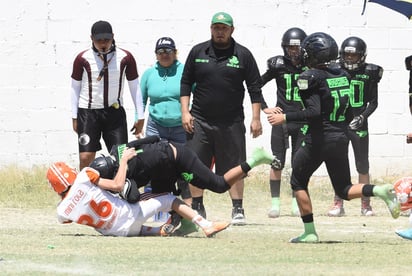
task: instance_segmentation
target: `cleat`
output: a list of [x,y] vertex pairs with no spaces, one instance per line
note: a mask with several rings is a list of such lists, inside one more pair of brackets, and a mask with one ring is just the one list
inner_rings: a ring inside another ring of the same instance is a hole
[[293,238],[288,242],[293,243],[318,243],[319,241],[318,235],[316,233],[304,234],[306,233],[302,234],[302,235],[295,238]]
[[361,215],[364,216],[373,216],[375,215],[370,204],[370,198],[368,197],[362,197],[361,200]]
[[280,215],[280,210],[276,208],[271,207],[273,208],[268,212],[268,217],[271,218],[278,218]]
[[271,169],[276,170],[281,170],[282,168],[282,164],[280,160],[275,156],[274,155],[272,162],[270,163],[271,167]]
[[300,217],[300,213],[299,209],[292,209],[291,215],[295,217]]
[[232,220],[231,224],[233,225],[242,226],[246,224],[246,222],[244,214],[244,209],[239,207],[234,207],[232,210]]
[[412,240],[412,228],[408,228],[410,229],[400,230],[395,231],[396,234],[405,239]]
[[345,215],[345,211],[342,205],[341,207],[338,206],[334,206],[328,211],[327,215],[331,217],[341,217]]
[[345,215],[345,211],[343,205],[343,200],[340,198],[336,196],[335,196],[333,205],[329,211],[328,211],[327,215],[331,217],[341,217]]
[[199,230],[199,226],[189,220],[183,218],[181,221],[181,226],[172,234],[175,236],[185,236],[195,232],[198,232]]
[[361,215],[364,216],[373,216],[376,214],[373,211],[371,206],[366,206],[368,207],[361,208]]
[[382,199],[386,204],[393,218],[396,219],[400,216],[401,211],[400,204],[396,195],[394,188],[392,184],[385,184],[387,185],[379,186],[375,186],[374,193],[376,188],[376,195]]
[[205,233],[206,237],[211,237],[216,234],[226,229],[230,224],[231,223],[225,222],[212,222],[212,225],[209,227],[203,228],[203,232]]
[[160,236],[169,236],[173,234],[174,234],[175,231],[180,228],[181,224],[182,217],[175,212],[173,210],[170,215],[169,218],[165,224],[163,224],[160,230]]
[[273,159],[273,156],[267,152],[262,148],[255,148],[253,152],[251,157],[245,162],[252,168],[259,165],[264,164],[271,164]]

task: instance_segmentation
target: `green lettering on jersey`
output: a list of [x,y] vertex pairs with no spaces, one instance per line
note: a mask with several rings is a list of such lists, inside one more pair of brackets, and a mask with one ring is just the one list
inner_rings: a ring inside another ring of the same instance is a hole
[[297,85],[294,86],[293,84],[298,80],[299,76],[299,74],[285,74],[283,75],[285,82],[285,98],[289,101],[295,101],[300,102],[301,100],[301,98],[299,94],[299,89]]
[[365,82],[361,80],[353,79],[350,83],[351,95],[351,99],[350,97],[352,107],[362,107],[364,104],[364,86]]
[[326,79],[326,80],[330,89],[335,88],[346,86],[350,85],[349,84],[349,81],[347,77],[338,77],[340,78],[336,78]]
[[[333,100],[333,109],[329,116],[329,120],[333,122],[341,122],[345,120],[346,111],[350,103],[353,94],[350,88],[350,82],[346,76],[341,77],[326,79],[327,84],[330,89],[330,93]],[[342,99],[346,97],[348,99]]]
[[204,59],[196,58],[195,61],[195,63],[207,63],[210,61],[208,59]]

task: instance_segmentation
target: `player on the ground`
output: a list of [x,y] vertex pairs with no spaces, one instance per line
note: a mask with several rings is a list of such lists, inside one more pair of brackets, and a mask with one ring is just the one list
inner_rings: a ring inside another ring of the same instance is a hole
[[[63,162],[56,162],[50,166],[47,172],[47,178],[54,191],[60,195],[62,199],[57,208],[58,220],[62,223],[69,223],[73,222],[90,226],[103,235],[118,236],[144,236],[153,235],[166,236],[173,232],[174,225],[166,224],[159,227],[149,227],[143,225],[147,220],[159,211],[167,212],[173,210],[185,218],[189,219],[199,226],[204,232],[207,238],[225,229],[230,225],[226,222],[212,222],[205,219],[198,214],[177,197],[169,193],[159,194],[141,194],[139,202],[132,204],[108,191],[101,189],[98,185],[101,180],[99,172],[92,168],[86,166],[80,173]],[[113,191],[121,192],[123,187],[119,190],[115,187],[109,187]]]

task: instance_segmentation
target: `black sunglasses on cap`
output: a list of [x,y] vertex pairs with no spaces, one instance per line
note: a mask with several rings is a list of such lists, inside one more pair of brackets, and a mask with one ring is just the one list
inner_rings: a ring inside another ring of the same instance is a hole
[[156,54],[160,55],[161,54],[165,53],[168,54],[172,54],[170,53],[174,52],[174,50],[169,48],[161,48],[157,50],[156,49]]

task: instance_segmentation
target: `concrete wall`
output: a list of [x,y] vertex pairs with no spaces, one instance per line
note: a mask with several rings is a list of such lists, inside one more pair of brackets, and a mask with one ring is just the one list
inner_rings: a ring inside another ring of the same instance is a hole
[[[405,144],[405,133],[412,131],[411,118],[408,107],[408,73],[405,69],[404,58],[412,53],[411,44],[412,22],[402,15],[373,3],[368,4],[365,14],[361,15],[363,0],[311,0],[279,1],[257,0],[197,1],[193,0],[113,1],[76,0],[72,1],[46,0],[18,0],[9,2],[3,8],[0,17],[0,90],[0,166],[17,163],[22,166],[29,166],[47,164],[61,159],[78,165],[76,134],[72,130],[70,108],[70,78],[72,63],[76,54],[90,45],[90,27],[96,21],[102,19],[112,23],[117,44],[133,53],[138,63],[140,74],[154,63],[154,42],[161,36],[170,36],[174,38],[179,49],[179,59],[184,62],[189,50],[195,44],[210,38],[210,17],[217,11],[226,11],[234,17],[235,25],[234,37],[240,43],[248,47],[254,54],[262,74],[266,68],[266,58],[282,53],[280,41],[283,31],[293,26],[299,26],[309,33],[320,31],[331,33],[339,44],[349,35],[361,36],[368,44],[368,62],[379,64],[385,69],[379,92],[379,107],[370,119],[370,150],[371,172],[375,177],[395,174],[412,173],[409,165],[412,154],[412,146]],[[270,150],[270,127],[263,115],[264,135],[256,139],[248,138],[248,151],[259,144]],[[271,102],[275,102],[274,82],[264,86],[263,93]],[[133,117],[132,106],[127,89],[125,95],[129,126]],[[250,103],[246,97],[245,108],[247,114],[246,125],[250,124]],[[324,174],[322,167],[317,174]]]

